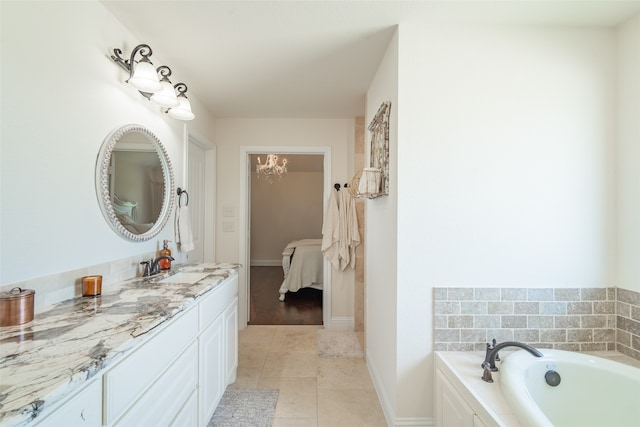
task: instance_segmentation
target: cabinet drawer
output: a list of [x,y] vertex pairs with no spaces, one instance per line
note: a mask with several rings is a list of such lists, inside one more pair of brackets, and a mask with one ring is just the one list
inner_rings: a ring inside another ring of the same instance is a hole
[[197,393],[198,392],[194,391],[189,399],[185,404],[179,413],[176,417],[171,424],[171,427],[193,427],[198,425],[197,421],[198,419],[198,406]]
[[234,299],[238,292],[238,276],[236,275],[221,283],[218,287],[207,294],[198,305],[199,307],[199,324],[200,330],[203,330],[216,316],[220,314],[225,307]]
[[117,424],[118,427],[130,426],[135,427],[147,427],[168,426],[181,411],[184,405],[195,391],[197,384],[198,357],[197,344],[194,342],[147,391],[122,418]]
[[89,426],[100,427],[102,424],[102,381],[97,379],[83,389],[76,395],[70,399],[49,416],[43,419],[38,425],[38,427],[55,426],[76,427],[91,427]]
[[189,343],[195,339],[198,327],[197,310],[191,308],[179,318],[173,321],[171,325],[143,344],[124,360],[104,375],[104,389],[106,401],[105,408],[105,422],[109,425],[119,418],[124,411],[147,389],[170,364],[177,355],[186,348]]

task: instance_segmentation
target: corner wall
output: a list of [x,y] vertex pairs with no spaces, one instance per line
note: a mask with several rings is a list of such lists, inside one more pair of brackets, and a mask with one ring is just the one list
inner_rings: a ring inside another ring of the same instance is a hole
[[[397,260],[398,256],[397,245],[398,163],[398,132],[399,128],[398,75],[399,35],[396,31],[379,66],[375,76],[367,92],[365,127],[372,121],[382,102],[391,101],[389,138],[389,166],[390,188],[389,195],[365,201],[365,265],[364,280],[366,285],[365,306],[365,351],[367,364],[375,385],[387,422],[394,426],[397,412],[397,381],[398,341],[403,338],[398,328],[398,313],[401,309],[397,297]],[[370,152],[370,133],[365,130],[365,160]],[[369,165],[368,159],[364,164]]]
[[[615,115],[615,38],[612,30],[590,28],[433,26],[402,24],[397,47],[388,48],[398,54],[398,93],[391,125],[397,124],[391,161],[395,186],[389,198],[377,199],[367,204],[367,264],[368,316],[386,312],[367,324],[367,357],[373,372],[381,378],[381,401],[386,399],[394,425],[429,425],[433,420],[433,287],[607,288],[615,283]],[[397,241],[381,240],[386,234],[381,227],[397,227]],[[397,243],[397,259],[388,248]],[[371,93],[378,93],[375,81]]]
[[640,113],[640,45],[640,14],[620,27],[617,34],[618,84],[618,153],[617,159],[618,197],[617,203],[618,223],[618,287],[640,292],[640,269],[638,265],[638,255],[640,251]]

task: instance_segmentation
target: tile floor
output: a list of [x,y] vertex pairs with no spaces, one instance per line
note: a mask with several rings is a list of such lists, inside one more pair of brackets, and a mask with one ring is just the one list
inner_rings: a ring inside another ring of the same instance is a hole
[[316,333],[321,326],[267,326],[251,325],[239,333],[239,364],[237,381],[230,387],[243,388],[279,388],[279,395],[273,427],[293,426],[298,427],[374,427],[387,425],[364,359],[326,359],[317,357]]

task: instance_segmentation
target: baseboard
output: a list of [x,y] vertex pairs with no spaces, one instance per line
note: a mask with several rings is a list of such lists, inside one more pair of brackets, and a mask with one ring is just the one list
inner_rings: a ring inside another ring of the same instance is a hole
[[397,418],[394,426],[399,427],[431,427],[435,426],[435,418],[421,418],[417,417],[415,418]]
[[382,382],[374,363],[372,363],[370,357],[365,357],[366,364],[370,375],[384,415],[388,425],[392,426],[394,425],[390,420],[395,420],[395,412],[387,395],[384,389],[381,384]]
[[256,260],[252,259],[250,262],[251,267],[256,266],[282,266],[282,259],[272,260]]
[[327,329],[349,329],[353,330],[355,325],[353,317],[331,317],[329,325],[323,325]]
[[383,389],[381,380],[376,368],[369,358],[366,358],[366,364],[380,402],[382,410],[388,425],[395,427],[432,427],[436,425],[434,418],[426,417],[408,417],[396,418],[395,411],[390,400]]

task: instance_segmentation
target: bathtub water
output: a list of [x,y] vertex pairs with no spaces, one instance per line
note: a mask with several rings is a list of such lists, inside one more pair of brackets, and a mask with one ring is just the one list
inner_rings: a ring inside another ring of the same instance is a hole
[[[524,426],[539,427],[640,427],[640,369],[620,363],[586,354],[566,351],[541,349],[544,358],[534,357],[526,351],[518,351],[505,355],[500,366],[500,383],[506,400],[511,406],[516,416]],[[560,377],[560,383],[555,387],[548,384],[544,375],[549,371],[556,371]]]

